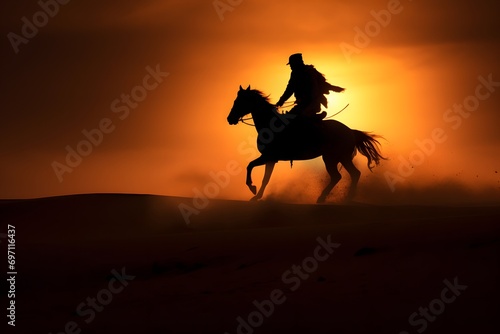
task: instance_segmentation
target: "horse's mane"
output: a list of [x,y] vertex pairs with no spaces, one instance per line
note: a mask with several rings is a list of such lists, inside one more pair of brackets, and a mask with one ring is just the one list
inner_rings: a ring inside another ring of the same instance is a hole
[[258,97],[262,99],[269,104],[271,104],[270,99],[270,95],[265,95],[262,91],[255,89],[249,91],[257,97]]

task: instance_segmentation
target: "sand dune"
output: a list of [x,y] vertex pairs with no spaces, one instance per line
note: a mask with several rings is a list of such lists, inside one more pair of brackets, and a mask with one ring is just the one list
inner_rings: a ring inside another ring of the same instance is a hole
[[[9,333],[134,333],[401,333],[496,333],[500,327],[496,320],[500,310],[500,206],[481,207],[334,205],[305,205],[264,202],[255,203],[234,201],[213,200],[187,223],[179,210],[180,203],[191,205],[192,199],[143,195],[96,194],[0,202],[1,223],[16,225],[16,261],[18,268],[16,283],[16,328],[8,326]],[[96,298],[95,308],[88,302],[87,297]],[[4,254],[5,239],[1,239]]]

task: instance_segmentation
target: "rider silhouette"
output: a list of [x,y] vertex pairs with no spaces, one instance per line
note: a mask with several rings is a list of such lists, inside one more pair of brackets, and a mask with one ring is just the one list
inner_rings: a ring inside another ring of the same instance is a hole
[[346,89],[329,84],[326,80],[323,74],[316,70],[314,66],[304,64],[301,53],[290,55],[288,65],[290,65],[292,72],[287,86],[285,91],[275,106],[280,107],[294,94],[296,100],[296,104],[288,113],[300,116],[322,120],[326,116],[326,112],[321,112],[321,104],[327,108],[327,100],[324,95],[331,91],[338,92],[342,92]]

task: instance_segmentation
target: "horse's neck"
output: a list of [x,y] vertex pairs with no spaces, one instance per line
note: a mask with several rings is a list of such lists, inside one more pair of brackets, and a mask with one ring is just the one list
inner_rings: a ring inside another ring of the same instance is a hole
[[252,112],[252,117],[257,130],[259,134],[262,129],[269,128],[271,123],[272,118],[276,116],[275,115],[270,104],[266,103],[262,103],[262,104],[258,106],[258,108]]

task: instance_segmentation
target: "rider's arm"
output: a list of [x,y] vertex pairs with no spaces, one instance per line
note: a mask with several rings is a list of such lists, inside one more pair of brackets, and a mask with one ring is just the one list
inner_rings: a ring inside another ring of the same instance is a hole
[[285,91],[281,97],[276,105],[279,106],[281,106],[293,95],[294,91],[294,87],[293,78],[292,75],[288,83]]

